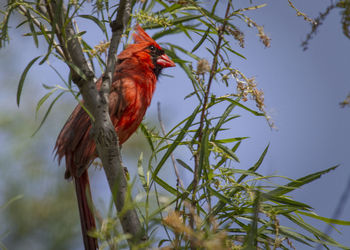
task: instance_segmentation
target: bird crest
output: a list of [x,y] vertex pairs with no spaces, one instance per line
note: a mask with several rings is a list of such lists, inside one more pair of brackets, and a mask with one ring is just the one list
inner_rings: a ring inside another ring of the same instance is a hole
[[130,57],[135,53],[142,50],[151,45],[153,45],[159,49],[161,49],[161,47],[143,30],[139,24],[136,24],[134,28],[135,33],[133,35],[134,44],[129,44],[124,51],[123,51],[118,55],[118,59],[122,60],[126,58]]
[[151,43],[160,49],[161,49],[159,45],[143,30],[139,24],[136,24],[134,29],[135,31],[134,35],[133,33],[133,38],[135,43],[138,44],[146,42]]

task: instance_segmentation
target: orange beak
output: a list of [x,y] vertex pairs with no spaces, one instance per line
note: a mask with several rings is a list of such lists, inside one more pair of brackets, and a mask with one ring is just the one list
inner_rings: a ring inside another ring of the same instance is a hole
[[164,68],[169,67],[174,67],[175,65],[175,63],[165,54],[162,55],[158,57],[156,63],[157,61],[157,64]]

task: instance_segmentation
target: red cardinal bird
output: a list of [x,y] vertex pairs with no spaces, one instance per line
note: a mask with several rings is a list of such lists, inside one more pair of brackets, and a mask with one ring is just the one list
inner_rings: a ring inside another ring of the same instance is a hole
[[[118,62],[115,68],[109,98],[109,113],[119,139],[121,145],[133,134],[140,124],[151,101],[155,88],[157,79],[160,73],[163,68],[175,66],[174,62],[166,55],[161,47],[137,24],[133,37],[135,44],[131,44],[123,51],[118,55]],[[57,153],[59,164],[64,156],[66,160],[66,166],[65,179],[73,177],[75,184],[78,202],[85,249],[97,249],[97,240],[88,236],[87,232],[96,228],[91,203],[91,194],[87,169],[97,156],[95,141],[90,136],[91,123],[89,117],[79,104],[77,105],[58,136],[55,147]],[[100,89],[102,82],[101,78],[96,82],[97,89]]]

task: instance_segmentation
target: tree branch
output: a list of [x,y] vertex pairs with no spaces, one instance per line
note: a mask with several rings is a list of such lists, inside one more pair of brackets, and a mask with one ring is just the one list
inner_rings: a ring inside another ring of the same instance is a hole
[[[227,5],[225,16],[225,20],[221,26],[218,31],[218,41],[216,45],[216,48],[212,63],[208,82],[207,87],[204,98],[203,106],[200,118],[198,133],[198,145],[197,152],[194,157],[195,162],[195,166],[193,182],[192,201],[192,207],[195,207],[197,202],[196,201],[197,188],[199,180],[199,161],[201,144],[203,135],[203,131],[205,116],[205,114],[207,107],[211,85],[215,75],[218,61],[219,52],[221,48],[221,44],[223,40],[223,37],[227,23],[227,20],[229,16],[229,12],[231,5],[230,0]],[[192,213],[190,216],[190,227],[194,230],[194,216]],[[196,249],[196,246],[191,243],[191,249]]]
[[93,116],[92,123],[92,135],[95,141],[98,154],[102,162],[107,179],[114,198],[115,205],[119,214],[122,214],[120,219],[124,232],[131,234],[132,238],[129,240],[129,244],[134,243],[138,243],[145,239],[144,232],[135,209],[131,209],[120,213],[123,209],[128,188],[120,153],[120,149],[117,135],[109,115],[109,100],[108,98],[112,81],[112,76],[116,61],[116,52],[125,26],[130,16],[130,0],[121,0],[119,5],[117,17],[111,24],[112,32],[112,38],[109,51],[106,70],[103,76],[103,83],[99,92],[95,85],[95,75],[93,70],[89,65],[85,57],[81,46],[73,26],[71,22],[66,24],[63,20],[66,11],[62,2],[50,1],[46,0],[46,4],[50,17],[53,18],[52,12],[50,16],[50,10],[58,10],[61,6],[61,12],[57,20],[53,21],[52,25],[58,25],[56,33],[62,46],[66,46],[69,56],[71,59],[70,66],[74,83],[78,86],[84,100],[84,103]]

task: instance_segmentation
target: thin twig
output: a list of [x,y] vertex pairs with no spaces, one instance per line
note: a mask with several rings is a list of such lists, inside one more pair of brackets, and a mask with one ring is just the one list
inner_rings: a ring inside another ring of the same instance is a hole
[[[19,5],[19,9],[24,13],[21,15],[25,15],[25,13],[28,13],[30,17],[33,21],[33,22],[40,30],[41,26],[43,28],[45,32],[49,32],[48,31],[44,25],[44,24],[38,21],[37,18],[32,15],[27,8],[22,5]],[[53,40],[53,44],[56,51],[62,58],[66,59],[63,51],[55,40]],[[47,34],[50,39],[51,39],[51,35],[49,34]]]
[[[177,166],[175,158],[173,154],[174,153],[171,153],[172,165],[173,163],[174,170],[177,177],[177,187],[180,183],[181,188],[184,189],[184,186],[182,180],[181,180],[179,172]],[[157,103],[158,114],[158,118],[160,125],[163,136],[164,138],[166,135],[163,121],[162,120],[161,115],[160,102]],[[168,140],[165,137],[165,140],[168,146],[170,144]]]
[[308,49],[308,45],[310,41],[314,36],[317,33],[318,29],[323,23],[326,18],[329,14],[336,6],[336,4],[332,3],[326,8],[326,10],[325,11],[320,13],[318,17],[316,18],[314,23],[312,23],[311,27],[311,31],[307,34],[306,38],[302,43],[301,45],[304,51]]
[[[223,24],[218,31],[218,41],[213,59],[208,82],[207,87],[204,98],[203,106],[200,119],[200,123],[198,131],[198,145],[197,152],[194,157],[195,157],[195,166],[193,183],[192,200],[192,206],[195,207],[196,205],[196,193],[198,184],[199,172],[198,174],[199,168],[199,157],[201,144],[203,133],[204,122],[207,105],[212,82],[214,78],[217,65],[219,52],[221,48],[221,44],[223,40],[223,36],[227,22],[227,17],[228,19],[231,3],[229,0],[226,10],[225,16],[225,20]],[[192,214],[190,217],[190,227],[194,230],[194,217]],[[192,249],[195,249],[195,246],[191,246]]]

